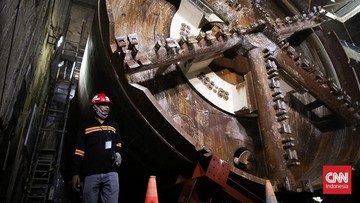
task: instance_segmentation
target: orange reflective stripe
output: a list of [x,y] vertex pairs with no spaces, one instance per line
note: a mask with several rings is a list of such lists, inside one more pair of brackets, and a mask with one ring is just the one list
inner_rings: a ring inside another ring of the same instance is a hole
[[82,157],[84,157],[84,154],[76,153],[74,154]]
[[98,131],[102,131],[103,130],[99,127],[92,127],[90,128],[86,128],[85,130],[85,134],[87,134]]
[[76,149],[74,154],[77,155],[84,157],[85,152],[81,150],[77,149]]
[[87,134],[99,131],[104,131],[109,130],[113,132],[114,134],[116,133],[116,129],[114,127],[110,126],[95,126],[97,127],[93,127],[87,128],[85,130],[85,134]]

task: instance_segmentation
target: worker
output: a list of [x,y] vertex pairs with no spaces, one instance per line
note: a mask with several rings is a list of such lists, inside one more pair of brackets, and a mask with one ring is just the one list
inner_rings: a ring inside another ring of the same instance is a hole
[[120,165],[122,161],[121,150],[121,138],[118,125],[115,121],[108,119],[110,108],[112,103],[107,95],[103,93],[99,93],[92,98],[90,105],[95,115],[94,118],[85,123],[81,128],[76,142],[72,168],[72,175],[71,186],[77,191],[82,191],[82,202],[91,203],[97,203],[99,196],[102,203],[117,203],[119,195],[119,183],[118,174],[116,170]]

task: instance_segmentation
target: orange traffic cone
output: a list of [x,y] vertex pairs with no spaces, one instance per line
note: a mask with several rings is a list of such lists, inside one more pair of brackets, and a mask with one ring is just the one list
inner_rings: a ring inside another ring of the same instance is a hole
[[145,203],[158,203],[158,199],[156,183],[156,177],[154,176],[150,176],[148,183],[146,195],[145,199]]
[[277,203],[277,201],[272,185],[270,181],[271,180],[266,180],[265,185],[265,189],[266,203]]

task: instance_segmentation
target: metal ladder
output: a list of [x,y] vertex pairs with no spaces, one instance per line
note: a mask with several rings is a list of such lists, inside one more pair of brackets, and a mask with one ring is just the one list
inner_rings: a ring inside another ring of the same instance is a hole
[[66,132],[66,125],[68,117],[68,113],[70,106],[70,102],[73,96],[77,83],[78,75],[80,68],[81,62],[73,62],[72,72],[69,72],[67,66],[62,70],[58,71],[55,82],[50,92],[45,110],[45,113],[37,139],[35,148],[36,150],[32,157],[32,166],[29,178],[28,187],[26,188],[27,194],[25,195],[24,202],[47,202],[53,200],[55,177],[59,176],[59,169],[61,158],[63,142],[64,136]]

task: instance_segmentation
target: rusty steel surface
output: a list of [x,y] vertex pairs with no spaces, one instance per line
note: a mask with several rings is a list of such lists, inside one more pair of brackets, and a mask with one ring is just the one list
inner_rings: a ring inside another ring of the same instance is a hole
[[[352,112],[354,107],[351,102],[351,98],[346,92],[342,92],[336,85],[330,82],[326,79],[321,71],[317,71],[315,67],[310,67],[314,65],[308,63],[307,61],[303,59],[296,53],[289,52],[284,46],[285,51],[279,50],[275,55],[276,60],[280,65],[289,75],[301,85],[305,87],[313,96],[320,100],[329,108],[335,112],[345,120],[349,123],[359,123],[360,115]],[[291,58],[287,55],[290,55],[294,58]]]
[[[276,185],[285,185],[288,189],[296,187],[295,181],[293,175],[288,167],[299,164],[298,163],[297,157],[288,159],[288,164],[284,158],[284,152],[282,140],[287,138],[281,136],[279,129],[279,125],[286,126],[289,124],[282,122],[287,119],[286,108],[279,107],[274,109],[273,101],[277,96],[282,94],[280,92],[275,96],[273,96],[276,91],[279,87],[276,80],[271,75],[271,68],[277,68],[275,67],[266,67],[266,63],[264,60],[262,48],[256,48],[249,51],[249,56],[251,63],[250,69],[253,73],[254,79],[255,92],[257,96],[257,101],[263,105],[258,105],[259,120],[266,161],[267,159],[268,177],[276,183]],[[289,183],[284,183],[283,178],[285,177],[289,179]],[[275,101],[282,102],[281,99]],[[272,89],[276,90],[272,91]]]
[[[346,60],[334,64],[335,72],[325,64],[332,64],[326,51],[333,47],[320,36],[323,41],[315,41],[319,38],[307,39],[297,32],[305,31],[317,35],[310,30],[327,20],[318,7],[306,14],[289,16],[290,11],[276,1],[258,1],[184,0],[180,1],[150,0],[108,0],[99,2],[99,9],[88,45],[87,66],[81,69],[78,97],[85,101],[96,91],[106,91],[116,103],[113,116],[123,125],[125,151],[134,164],[143,166],[143,170],[147,170],[161,174],[191,172],[198,161],[213,155],[228,167],[216,182],[231,191],[236,192],[236,186],[229,187],[223,182],[230,174],[238,185],[240,177],[259,185],[264,185],[265,179],[269,179],[277,192],[285,191],[300,192],[322,188],[321,178],[323,165],[336,164],[354,165],[358,161],[360,141],[358,130],[360,119],[357,102],[359,90],[345,91],[349,84],[357,84],[356,77],[339,73]],[[183,193],[187,195],[198,181],[192,180]],[[325,43],[324,52],[314,51],[321,42]],[[338,73],[340,80],[335,81]],[[192,11],[190,18],[187,12]]]

